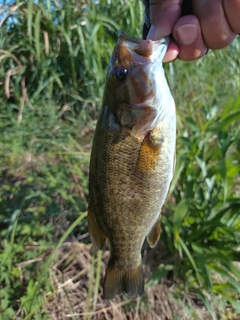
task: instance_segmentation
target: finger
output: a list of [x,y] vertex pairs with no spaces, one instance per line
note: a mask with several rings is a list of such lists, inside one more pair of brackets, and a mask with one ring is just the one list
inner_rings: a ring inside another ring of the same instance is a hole
[[177,20],[181,14],[181,6],[182,0],[150,0],[150,15],[151,27],[147,37],[147,39],[156,40],[160,39],[171,34],[172,33],[172,29]]
[[223,6],[222,0],[216,0],[212,1],[206,0],[193,0],[193,9],[194,13],[197,17],[200,23],[203,37],[205,43],[208,48],[215,49],[220,49],[225,47],[229,45],[234,39],[236,35],[231,29],[225,16]]
[[223,5],[226,17],[229,25],[232,31],[237,33],[238,35],[240,32],[240,0],[223,0]]
[[174,41],[175,40],[179,47],[179,59],[187,61],[192,60],[198,59],[205,55],[207,48],[202,38],[200,26],[198,19],[194,15],[184,16],[179,19],[174,27],[173,32]]
[[179,48],[177,44],[173,41],[171,41],[169,45],[165,56],[163,60],[164,63],[171,62],[177,59],[177,58],[179,54]]

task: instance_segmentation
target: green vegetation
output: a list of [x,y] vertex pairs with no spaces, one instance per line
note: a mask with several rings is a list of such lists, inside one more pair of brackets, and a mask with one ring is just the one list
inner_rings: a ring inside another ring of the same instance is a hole
[[[57,259],[57,251],[65,241],[77,241],[88,243],[86,220],[89,157],[92,135],[100,106],[107,65],[116,40],[118,31],[122,29],[132,35],[140,37],[143,18],[143,8],[139,0],[79,1],[75,0],[58,2],[47,0],[36,1],[8,2],[0,8],[1,27],[0,32],[0,264],[0,319],[50,319],[50,313],[46,302],[58,293],[51,280],[50,271]],[[163,219],[163,238],[170,256],[174,257],[172,264],[160,265],[148,280],[148,286],[157,283],[171,270],[180,289],[186,293],[194,291],[204,303],[212,319],[230,319],[223,313],[217,313],[215,306],[220,300],[223,311],[227,308],[233,318],[240,314],[239,300],[240,288],[239,282],[240,278],[239,259],[240,223],[238,217],[240,209],[240,116],[239,39],[232,46],[219,52],[211,52],[200,61],[189,63],[177,61],[165,67],[178,112],[178,130],[176,170]],[[91,277],[85,311],[95,311],[100,275],[100,254],[95,254],[89,267]],[[92,286],[94,277],[98,279]],[[144,308],[152,306],[147,303]]]

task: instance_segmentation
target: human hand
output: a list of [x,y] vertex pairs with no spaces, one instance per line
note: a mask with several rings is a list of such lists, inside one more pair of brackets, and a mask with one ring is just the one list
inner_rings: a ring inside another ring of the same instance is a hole
[[191,15],[181,16],[181,8],[183,0],[149,0],[150,8],[150,15],[151,27],[148,34],[147,39],[156,40],[169,35],[173,38],[163,61],[168,62],[172,61],[178,58],[186,61],[198,59],[205,55],[208,49],[222,49],[230,44],[240,32],[240,0],[192,0],[193,14]]

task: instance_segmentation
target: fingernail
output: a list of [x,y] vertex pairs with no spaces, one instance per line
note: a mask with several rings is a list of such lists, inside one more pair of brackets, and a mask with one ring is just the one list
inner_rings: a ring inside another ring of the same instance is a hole
[[161,28],[157,28],[153,25],[151,25],[151,27],[148,33],[147,37],[148,41],[150,38],[150,40],[154,40],[155,41],[163,38],[164,36],[163,30],[164,32],[164,30],[159,29]]
[[195,42],[197,38],[199,30],[198,26],[191,24],[187,24],[189,25],[185,25],[181,27],[180,27],[175,31],[178,38],[181,42],[182,44],[189,45]]
[[147,40],[151,39],[152,40],[156,40],[154,39],[155,37],[155,28],[152,24],[151,26],[147,36]]

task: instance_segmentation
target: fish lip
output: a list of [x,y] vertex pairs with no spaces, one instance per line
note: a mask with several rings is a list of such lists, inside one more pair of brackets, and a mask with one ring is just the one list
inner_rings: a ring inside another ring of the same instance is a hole
[[170,37],[166,37],[158,40],[157,41],[149,40],[144,40],[132,37],[123,31],[120,31],[118,37],[118,45],[122,45],[126,47],[129,52],[137,54],[140,58],[141,55],[147,61],[162,61],[164,57],[168,47],[170,41]]
[[119,30],[118,37],[120,39],[127,40],[127,41],[138,44],[141,42],[151,41],[154,44],[162,44],[168,46],[170,41],[170,37],[165,37],[161,39],[157,40],[145,40],[133,37],[129,35],[125,32],[121,30],[120,32]]

